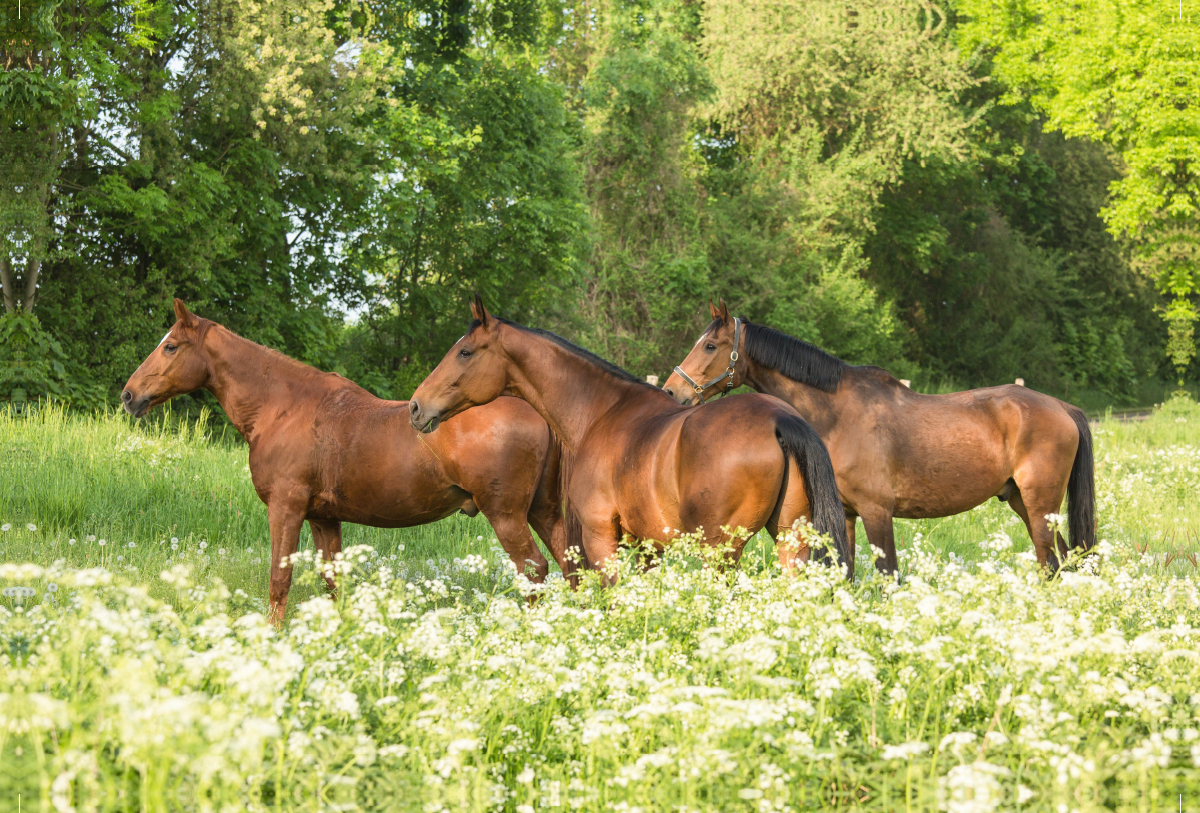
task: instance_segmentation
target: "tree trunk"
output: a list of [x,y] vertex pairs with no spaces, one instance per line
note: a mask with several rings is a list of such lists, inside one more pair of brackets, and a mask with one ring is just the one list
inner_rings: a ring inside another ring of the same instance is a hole
[[40,267],[41,261],[34,258],[30,258],[27,264],[25,286],[25,292],[22,303],[23,308],[26,313],[32,313],[34,308],[37,296],[37,284],[40,271]]
[[9,258],[0,258],[0,287],[2,287],[4,304],[6,313],[13,313],[17,308],[14,281],[12,275],[11,262]]

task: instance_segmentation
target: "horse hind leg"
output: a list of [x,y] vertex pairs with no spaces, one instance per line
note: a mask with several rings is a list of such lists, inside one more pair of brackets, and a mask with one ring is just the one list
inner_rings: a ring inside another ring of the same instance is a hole
[[847,580],[853,582],[855,569],[856,547],[856,529],[858,517],[855,515],[847,514],[846,521],[846,527],[847,547],[846,551],[847,569]]
[[501,545],[519,571],[532,581],[539,583],[545,581],[549,571],[549,564],[534,541],[529,525],[524,514],[516,515],[504,512],[490,512],[484,507],[483,512],[491,524]]
[[[309,524],[313,537],[314,547],[324,560],[329,562],[342,550],[342,537],[341,522],[337,520],[319,520],[309,519]],[[330,594],[336,597],[336,583],[331,571],[325,577]]]
[[[811,507],[804,488],[804,483],[798,466],[789,456],[778,501],[764,527],[775,541],[778,560],[784,573],[794,573],[798,563],[807,562],[812,555],[812,551],[803,536],[798,533],[793,536],[789,531],[797,530],[796,522],[805,517],[811,522]],[[817,554],[817,559],[826,560],[829,554],[823,551]]]
[[[572,587],[577,587],[578,577],[578,562],[567,556],[567,530],[562,508],[558,501],[545,494],[540,489],[535,495],[528,514],[528,522],[558,565],[563,574],[571,583]],[[575,560],[583,557],[576,555]]]
[[1017,489],[1010,494],[1008,501],[1013,510],[1021,517],[1033,542],[1039,564],[1047,567],[1051,573],[1057,572],[1060,566],[1059,554],[1066,556],[1066,543],[1058,533],[1050,528],[1045,516],[1056,511],[1061,502],[1061,497],[1057,505],[1051,500],[1029,500],[1021,490]]

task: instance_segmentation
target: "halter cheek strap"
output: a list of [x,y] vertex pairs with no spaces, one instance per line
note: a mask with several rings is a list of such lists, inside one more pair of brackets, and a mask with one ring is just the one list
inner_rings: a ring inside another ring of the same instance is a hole
[[725,395],[733,386],[733,379],[736,363],[739,358],[738,348],[740,344],[740,338],[741,322],[740,317],[735,317],[734,323],[735,329],[734,341],[727,370],[720,376],[702,385],[695,382],[679,365],[673,369],[688,385],[692,387],[701,403],[705,401],[704,391],[723,381],[727,381],[721,391]]

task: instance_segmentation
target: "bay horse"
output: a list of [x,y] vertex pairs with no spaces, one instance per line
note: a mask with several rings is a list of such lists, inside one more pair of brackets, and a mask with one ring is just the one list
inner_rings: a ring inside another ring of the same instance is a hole
[[271,538],[270,613],[276,624],[283,620],[293,570],[280,562],[297,550],[302,523],[308,521],[316,548],[328,560],[341,549],[342,521],[389,529],[430,523],[460,511],[472,517],[481,511],[491,524],[501,545],[522,573],[531,561],[534,581],[545,580],[549,566],[530,534],[530,523],[567,574],[575,568],[562,557],[565,550],[559,494],[560,445],[534,410],[518,399],[506,398],[453,422],[437,438],[422,438],[408,423],[408,402],[381,400],[338,374],[323,372],[239,336],[211,320],[195,317],[181,300],[174,299],[176,323],[128,381],[120,397],[126,410],[137,418],[174,396],[203,388],[212,392],[249,447],[249,467],[255,491],[266,505]]
[[568,547],[583,550],[587,566],[602,569],[606,584],[616,578],[609,566],[625,536],[655,543],[659,550],[681,532],[703,531],[705,545],[730,541],[729,563],[736,563],[747,539],[721,530],[743,528],[752,535],[765,527],[776,540],[782,567],[788,572],[812,553],[806,543],[786,544],[779,535],[807,516],[816,530],[833,537],[839,560],[845,559],[845,520],[829,457],[816,432],[788,404],[770,396],[747,394],[695,409],[683,408],[661,390],[549,332],[525,327],[490,315],[477,295],[471,303],[472,320],[465,336],[457,342],[415,392],[408,405],[412,426],[433,436],[446,421],[509,394],[525,400],[543,417],[563,444],[569,470],[564,491]]
[[813,426],[827,444],[847,518],[848,557],[853,567],[855,516],[862,518],[870,544],[884,552],[875,564],[886,574],[897,570],[892,518],[934,518],[965,512],[994,496],[1008,503],[1026,524],[1040,564],[1056,571],[1067,546],[1047,522],[1046,515],[1059,512],[1065,494],[1069,496],[1068,525],[1072,545],[1088,551],[1095,541],[1095,506],[1092,440],[1086,415],[1074,406],[1022,386],[1008,385],[937,395],[917,394],[878,366],[852,366],[810,344],[773,329],[731,316],[724,302],[710,308],[713,320],[663,387],[683,405],[695,404],[744,384],[787,401]]

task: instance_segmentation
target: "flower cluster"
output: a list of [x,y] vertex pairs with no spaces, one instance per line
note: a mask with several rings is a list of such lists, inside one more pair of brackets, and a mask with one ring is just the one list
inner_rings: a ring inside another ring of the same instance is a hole
[[390,799],[428,810],[796,810],[853,805],[870,810],[1078,809],[1081,798],[1110,809],[1132,808],[1165,783],[1200,791],[1200,592],[1193,577],[1164,579],[1132,548],[1109,543],[1075,570],[1050,580],[1031,562],[996,557],[966,566],[917,543],[907,554],[907,578],[847,584],[835,569],[809,564],[792,577],[770,567],[755,573],[731,569],[685,540],[648,571],[631,559],[611,589],[588,573],[576,592],[557,579],[530,600],[523,578],[473,555],[442,569],[442,577],[409,578],[366,546],[350,547],[332,564],[304,554],[292,562],[302,578],[336,577],[339,594],[300,603],[287,627],[276,630],[260,612],[238,613],[239,600],[219,582],[195,580],[187,564],[173,565],[159,577],[181,600],[165,604],[107,571],[0,564],[0,582],[25,589],[0,610],[0,729],[5,732],[3,760],[41,774],[56,809],[87,809],[113,782],[135,789],[143,806],[169,805],[167,794],[247,809],[387,806]]

